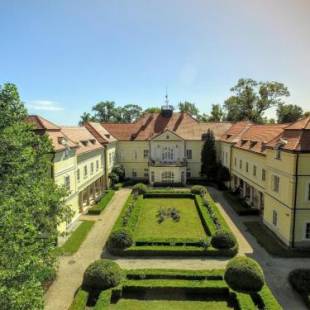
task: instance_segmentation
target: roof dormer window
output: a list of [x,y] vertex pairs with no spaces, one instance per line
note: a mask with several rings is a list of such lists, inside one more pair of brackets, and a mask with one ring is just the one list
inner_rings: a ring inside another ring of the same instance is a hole
[[88,141],[84,140],[86,141],[81,141],[81,142],[83,146],[87,146],[88,145]]

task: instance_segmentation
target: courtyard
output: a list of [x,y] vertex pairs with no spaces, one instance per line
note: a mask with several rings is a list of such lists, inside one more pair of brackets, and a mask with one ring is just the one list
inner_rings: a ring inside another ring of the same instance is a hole
[[[91,218],[96,220],[95,226],[77,253],[72,256],[62,257],[60,263],[58,277],[46,294],[46,309],[68,309],[77,290],[81,284],[83,273],[87,266],[102,255],[102,249],[109,235],[113,228],[114,222],[118,222],[124,210],[125,205],[131,197],[129,189],[122,189],[116,193],[108,206],[101,215]],[[298,267],[310,265],[303,259],[292,260],[275,258],[270,256],[258,245],[253,237],[247,233],[242,221],[233,212],[219,191],[209,188],[210,192],[217,202],[218,209],[239,242],[239,255],[245,255],[255,258],[261,265],[264,270],[267,282],[272,292],[279,301],[284,309],[306,309],[301,300],[292,290],[287,281],[286,277],[289,271]],[[175,237],[173,225],[182,225],[182,210],[180,209],[180,222],[174,222],[171,218],[166,222],[158,223],[156,215],[157,207],[179,208],[183,205],[189,207],[188,211],[191,218],[190,223],[196,222],[198,229],[193,229],[190,238],[199,238],[204,232],[203,226],[199,226],[199,217],[191,199],[146,198],[140,211],[135,232],[135,238],[161,238],[163,232]],[[217,269],[215,270],[223,270],[229,258],[207,257],[147,257],[116,257],[104,251],[104,258],[111,258],[123,268],[131,270],[156,269],[160,268],[193,271]],[[155,300],[148,292],[141,295],[141,291],[137,296],[127,295],[110,305],[108,309],[153,309],[167,307],[171,309],[187,309],[191,307],[197,309],[213,309],[234,309],[227,300],[203,300],[185,300],[181,295],[173,300],[166,299],[158,296]],[[145,216],[152,220],[145,227],[140,221]],[[155,227],[166,224],[160,234]],[[86,221],[90,216],[85,216]]]

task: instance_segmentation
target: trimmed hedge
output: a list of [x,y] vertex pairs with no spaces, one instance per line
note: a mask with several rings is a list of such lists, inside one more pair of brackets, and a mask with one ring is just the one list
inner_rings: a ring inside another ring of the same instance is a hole
[[206,188],[204,186],[200,185],[195,185],[191,187],[191,193],[197,195],[204,196],[206,192]]
[[212,236],[211,240],[211,244],[214,248],[219,249],[229,249],[235,247],[235,246],[237,243],[235,236],[230,232],[221,230],[219,230]]
[[102,290],[110,288],[117,286],[121,282],[122,278],[122,271],[118,264],[110,260],[102,259],[96,261],[89,265],[84,274],[82,287],[86,289],[98,289]]
[[125,229],[123,229],[121,230],[113,231],[110,235],[107,244],[108,248],[112,253],[115,249],[117,251],[125,249],[129,247],[133,244],[133,239],[132,235],[130,231]]
[[91,215],[99,215],[106,207],[114,195],[115,192],[112,190],[108,190],[96,205],[88,210],[88,214]]
[[139,195],[143,194],[147,192],[148,188],[145,184],[141,183],[137,183],[137,184],[133,186],[133,192],[139,194]]
[[68,310],[85,310],[89,296],[89,292],[80,288],[75,296],[73,301],[71,305]]
[[[148,292],[166,293],[167,289],[171,289],[175,292],[195,294],[202,294],[210,299],[223,300],[227,301],[231,307],[241,310],[254,310],[258,309],[273,310],[281,310],[280,306],[266,285],[259,293],[249,294],[234,292],[229,289],[223,279],[224,274],[224,270],[194,270],[156,269],[137,269],[133,270],[124,270],[125,277],[119,285],[113,288],[101,291],[94,306],[94,310],[101,310],[108,309],[112,299],[114,303],[124,294],[128,293],[140,296]],[[84,310],[86,305],[89,293],[80,289],[72,305],[80,305],[80,307],[70,308],[70,310]]]
[[308,308],[310,308],[310,269],[297,269],[292,271],[291,271],[288,278],[290,283],[294,290],[296,290],[301,296],[305,303]]
[[149,256],[151,255],[158,256],[162,255],[167,256],[226,256],[231,257],[237,254],[238,250],[238,246],[237,241],[234,246],[229,249],[222,248],[218,249],[211,247],[209,238],[216,233],[219,228],[225,228],[227,232],[231,232],[225,221],[219,212],[215,203],[207,192],[204,199],[199,195],[195,195],[186,191],[166,191],[160,190],[158,191],[149,191],[140,196],[130,195],[125,204],[122,211],[113,228],[112,233],[125,229],[133,235],[137,224],[143,200],[149,198],[189,198],[194,199],[198,214],[206,234],[206,239],[197,239],[169,238],[140,240],[133,240],[133,245],[124,249],[107,246],[109,250],[113,255],[130,256]]
[[255,260],[245,257],[240,256],[233,259],[227,264],[224,277],[227,284],[234,290],[239,292],[243,292],[252,293],[260,291],[263,287],[265,282],[263,271],[259,264]]

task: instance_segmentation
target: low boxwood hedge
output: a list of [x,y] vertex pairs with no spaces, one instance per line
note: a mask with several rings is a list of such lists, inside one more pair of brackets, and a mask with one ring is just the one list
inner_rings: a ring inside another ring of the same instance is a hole
[[88,214],[91,215],[99,215],[106,207],[114,195],[115,192],[112,190],[107,190],[104,195],[97,204],[88,210]]
[[308,308],[310,309],[310,269],[298,269],[291,271],[288,278],[291,285],[301,296]]
[[[222,300],[226,300],[233,308],[241,310],[254,310],[258,309],[273,310],[278,310],[282,309],[266,285],[263,288],[259,293],[249,294],[234,292],[227,286],[223,279],[224,270],[185,270],[163,269],[136,269],[134,270],[123,270],[125,276],[120,284],[113,288],[104,290],[100,292],[94,306],[94,310],[106,310],[109,308],[111,301],[115,302],[125,294],[137,294],[139,297],[148,292],[166,293],[167,289],[171,289],[175,292],[194,294],[202,294],[209,299]],[[76,295],[74,301],[71,306],[70,310],[85,310],[90,292],[80,289]]]
[[141,195],[130,195],[125,204],[122,211],[113,228],[112,234],[116,231],[125,229],[134,235],[134,231],[138,220],[143,201],[143,199],[154,198],[189,198],[194,199],[198,214],[206,234],[206,239],[173,239],[169,238],[140,240],[133,240],[133,245],[124,249],[107,247],[113,255],[129,256],[147,256],[151,255],[180,256],[224,256],[233,257],[238,251],[238,246],[237,242],[231,249],[216,249],[210,246],[210,237],[216,233],[220,229],[225,229],[228,233],[231,232],[228,226],[218,210],[216,204],[208,193],[203,197],[191,193],[187,191],[176,191],[160,190],[160,192],[153,191],[149,191]]

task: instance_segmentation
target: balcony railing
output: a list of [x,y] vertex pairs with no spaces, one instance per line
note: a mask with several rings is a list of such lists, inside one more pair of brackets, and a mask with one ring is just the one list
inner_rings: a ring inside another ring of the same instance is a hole
[[172,166],[179,167],[183,167],[187,165],[187,160],[185,159],[172,161],[168,161],[160,160],[151,159],[149,160],[149,164],[150,166],[159,167],[167,167]]

